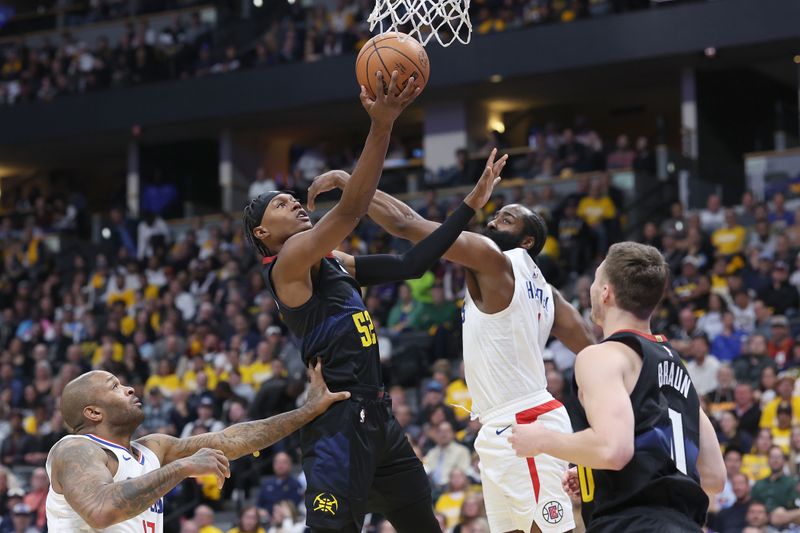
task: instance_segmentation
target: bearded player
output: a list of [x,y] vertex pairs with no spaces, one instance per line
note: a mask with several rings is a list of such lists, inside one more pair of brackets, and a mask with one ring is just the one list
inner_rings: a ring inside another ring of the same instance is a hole
[[[566,409],[547,392],[542,353],[551,333],[576,353],[592,343],[593,336],[577,311],[567,303],[558,291],[549,285],[534,261],[546,239],[546,224],[540,216],[521,205],[510,205],[501,209],[489,223],[483,236],[469,231],[461,234],[443,257],[466,267],[467,287],[463,316],[463,346],[466,382],[473,401],[473,409],[483,424],[475,444],[480,460],[482,485],[490,529],[497,532],[528,531],[563,532],[575,528],[570,498],[562,488],[561,479],[568,466],[565,461],[546,455],[522,459],[516,456],[507,439],[507,432],[513,423],[525,424],[538,420],[554,431],[572,432]],[[378,190],[369,208],[369,216],[378,224],[395,236],[417,242],[438,229],[440,224],[425,219],[399,200]],[[310,208],[316,195],[333,188],[348,186],[347,175],[320,176],[309,190]]]
[[521,456],[531,456],[546,453],[578,465],[575,475],[579,481],[583,515],[588,531],[602,533],[654,532],[659,533],[701,532],[705,522],[709,499],[706,495],[722,491],[726,472],[715,431],[701,408],[697,392],[678,354],[663,336],[651,334],[650,318],[663,296],[669,277],[669,268],[660,252],[653,247],[631,242],[614,244],[597,270],[591,288],[592,320],[603,329],[604,341],[584,350],[577,356],[574,379],[580,403],[573,414],[576,432],[572,434],[555,433],[540,423],[514,427],[511,442]]
[[48,531],[63,533],[81,533],[101,530],[105,533],[162,533],[164,507],[162,497],[187,477],[210,475],[217,476],[219,487],[229,475],[229,461],[267,447],[289,435],[321,414],[333,403],[350,397],[348,392],[330,393],[323,380],[319,361],[311,371],[307,403],[301,408],[266,419],[236,424],[222,431],[181,439],[161,434],[151,434],[132,442],[131,437],[144,419],[142,405],[131,387],[123,386],[117,377],[105,371],[91,371],[66,384],[61,399],[61,413],[72,434],[61,439],[48,454],[46,469],[51,482],[46,501]]

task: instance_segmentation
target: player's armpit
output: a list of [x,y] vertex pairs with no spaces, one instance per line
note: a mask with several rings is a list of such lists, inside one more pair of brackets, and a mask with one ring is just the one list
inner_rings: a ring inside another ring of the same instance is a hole
[[697,467],[700,478],[700,484],[704,491],[710,495],[719,494],[724,488],[726,477],[726,470],[719,443],[713,426],[705,413],[700,408],[700,448],[697,461]]
[[334,249],[333,254],[336,258],[347,271],[351,277],[355,278],[356,274],[355,261],[355,257],[349,254],[335,250]]
[[52,451],[52,472],[54,488],[59,488],[72,509],[92,527],[96,529],[102,529],[136,516],[145,511],[167,492],[173,488],[185,477],[179,465],[161,468],[138,478],[115,482],[108,465],[108,456],[100,447],[82,439],[69,439],[58,444]]
[[552,287],[555,305],[555,316],[553,326],[551,331],[553,335],[575,354],[579,353],[583,349],[594,344],[596,340],[590,326],[586,322],[577,310],[568,302],[564,298],[556,288]]

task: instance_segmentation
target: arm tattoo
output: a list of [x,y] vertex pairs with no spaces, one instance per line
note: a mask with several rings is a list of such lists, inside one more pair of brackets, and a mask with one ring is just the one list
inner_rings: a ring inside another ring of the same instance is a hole
[[192,455],[201,448],[209,448],[221,450],[231,460],[259,451],[290,435],[311,421],[315,416],[302,406],[301,408],[264,419],[239,423],[229,427],[222,431],[204,434],[185,439],[176,439],[169,453],[165,454],[165,462]]
[[158,469],[143,476],[125,481],[115,482],[107,464],[109,456],[99,447],[89,442],[76,439],[70,439],[58,445],[54,451],[53,462],[53,476],[68,503],[90,526],[97,528],[105,528],[136,516],[143,512],[186,477],[183,468],[180,464],[173,464]]

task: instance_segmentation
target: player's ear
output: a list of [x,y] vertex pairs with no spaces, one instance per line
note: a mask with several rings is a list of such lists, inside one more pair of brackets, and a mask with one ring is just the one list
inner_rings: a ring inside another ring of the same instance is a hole
[[102,411],[99,407],[92,405],[84,407],[83,412],[84,417],[88,420],[95,424],[99,423],[103,420],[103,415]]
[[254,235],[257,239],[262,240],[268,237],[269,237],[270,233],[265,227],[260,225],[261,226],[258,226],[253,229],[253,233]]
[[535,238],[532,236],[527,236],[525,237],[524,237],[520,245],[524,249],[528,250],[532,249],[535,243]]

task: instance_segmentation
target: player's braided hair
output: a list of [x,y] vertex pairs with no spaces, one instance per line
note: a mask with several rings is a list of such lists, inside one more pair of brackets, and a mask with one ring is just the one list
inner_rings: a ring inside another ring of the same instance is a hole
[[543,248],[547,237],[547,224],[543,217],[534,211],[530,211],[523,216],[524,231],[525,235],[534,237],[534,244],[528,251],[531,258],[535,259]]
[[243,211],[242,223],[245,240],[251,247],[263,257],[271,255],[269,250],[265,244],[254,236],[253,230],[260,225],[264,210],[264,195],[260,195],[249,202],[245,207]]

